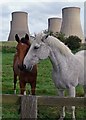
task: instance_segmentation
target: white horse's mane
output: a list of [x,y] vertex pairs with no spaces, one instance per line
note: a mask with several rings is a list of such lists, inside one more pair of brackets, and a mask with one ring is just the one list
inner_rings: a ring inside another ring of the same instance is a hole
[[64,55],[65,56],[71,54],[72,54],[71,50],[62,42],[58,39],[52,36],[48,36],[48,38],[44,41],[46,42],[51,46],[56,49],[59,49],[60,53]]
[[[44,41],[46,43],[50,46],[56,49],[59,49],[60,53],[64,55],[65,56],[72,54],[71,50],[62,42],[58,39],[55,37],[49,35]],[[36,39],[39,43],[41,41],[44,36],[47,36],[45,34],[41,32],[42,33],[38,33],[36,37],[38,39]]]

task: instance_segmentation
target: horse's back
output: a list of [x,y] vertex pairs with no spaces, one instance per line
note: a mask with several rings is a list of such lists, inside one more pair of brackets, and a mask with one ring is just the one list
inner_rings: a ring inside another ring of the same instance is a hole
[[86,50],[82,50],[78,52],[74,55],[80,56],[84,56],[85,55],[86,57]]
[[86,57],[86,50],[82,50],[78,52],[75,54],[75,55],[78,60],[83,64],[84,64],[84,60]]
[[86,50],[84,50],[77,52],[75,55],[76,57],[79,62],[78,66],[79,64],[79,72],[80,70],[79,77],[79,84],[85,85],[84,84],[86,80],[84,76],[86,72],[86,69],[85,71],[84,67],[86,56]]

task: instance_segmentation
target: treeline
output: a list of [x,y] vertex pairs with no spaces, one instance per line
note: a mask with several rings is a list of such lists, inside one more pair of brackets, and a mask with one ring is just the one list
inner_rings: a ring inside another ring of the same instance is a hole
[[76,52],[82,50],[86,50],[86,43],[82,43],[82,41],[78,36],[74,36],[72,35],[68,37],[64,36],[66,35],[64,34],[60,32],[61,33],[55,32],[57,33],[49,32],[46,30],[45,29],[44,33],[47,34],[51,35],[57,38],[66,45],[73,51],[71,52]]
[[[46,30],[44,30],[44,33],[47,34],[51,35],[57,38],[61,41],[71,49],[73,53],[77,53],[75,52],[82,50],[86,50],[86,43],[82,43],[82,40],[77,36],[72,36],[66,37],[65,34],[56,32],[57,33],[49,32]],[[16,47],[17,43],[14,41],[5,41],[7,42],[2,42],[2,45],[0,45],[0,52],[5,53],[10,53],[8,52],[15,53],[16,51]]]

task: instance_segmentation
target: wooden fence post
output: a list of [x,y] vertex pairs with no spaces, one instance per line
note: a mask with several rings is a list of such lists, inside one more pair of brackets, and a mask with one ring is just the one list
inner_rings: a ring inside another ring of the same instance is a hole
[[37,100],[36,96],[22,96],[21,99],[21,120],[25,119],[29,119],[33,118],[33,120],[37,120]]

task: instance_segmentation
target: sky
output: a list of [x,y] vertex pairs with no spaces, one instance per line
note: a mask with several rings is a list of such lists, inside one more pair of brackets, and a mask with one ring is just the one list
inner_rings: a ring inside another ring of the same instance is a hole
[[0,0],[0,41],[7,41],[8,39],[9,34],[10,30],[10,22],[12,19],[11,13],[17,11],[23,11],[28,13],[28,22],[29,30],[31,35],[35,33],[37,33],[48,28],[48,18],[55,17],[60,17],[61,19],[62,15],[62,8],[67,7],[80,7],[80,15],[81,23],[83,31],[84,33],[84,0],[60,0],[60,3],[59,0],[45,0],[47,1],[43,0],[4,0],[1,2]]

